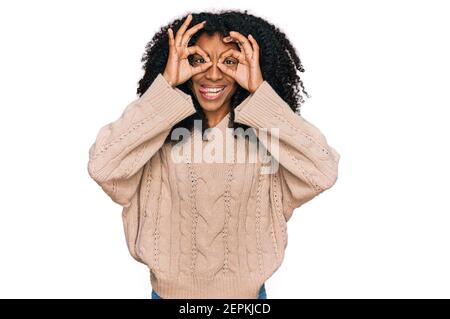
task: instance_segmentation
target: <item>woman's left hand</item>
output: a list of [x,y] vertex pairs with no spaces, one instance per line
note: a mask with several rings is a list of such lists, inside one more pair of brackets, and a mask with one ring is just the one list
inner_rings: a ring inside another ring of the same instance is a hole
[[[222,38],[225,43],[235,42],[240,46],[240,51],[234,49],[230,49],[224,52],[219,59],[217,65],[221,71],[230,76],[242,87],[251,93],[254,93],[260,85],[264,81],[262,75],[259,63],[259,46],[254,38],[250,34],[247,38],[239,32],[234,31],[230,31],[230,36]],[[231,67],[223,63],[226,58],[231,56],[239,60],[239,62],[236,68]]]

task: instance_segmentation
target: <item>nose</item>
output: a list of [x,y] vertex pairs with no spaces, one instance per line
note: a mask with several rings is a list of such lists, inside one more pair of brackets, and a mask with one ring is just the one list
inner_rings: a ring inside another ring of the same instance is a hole
[[206,74],[205,77],[210,80],[212,81],[216,81],[222,79],[223,77],[223,72],[219,69],[217,65],[218,63],[218,59],[214,59],[216,60],[210,60],[214,63],[206,70]]

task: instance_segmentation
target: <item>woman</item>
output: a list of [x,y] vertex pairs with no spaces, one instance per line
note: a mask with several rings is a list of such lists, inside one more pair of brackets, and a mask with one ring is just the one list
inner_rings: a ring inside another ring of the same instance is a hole
[[238,11],[223,11],[219,13],[204,13],[192,14],[161,29],[147,46],[143,59],[145,72],[137,91],[139,98],[128,105],[119,119],[101,128],[89,152],[88,173],[115,202],[123,206],[123,218],[126,240],[131,255],[149,268],[153,298],[265,298],[264,283],[281,265],[287,243],[286,224],[294,210],[332,186],[337,180],[339,153],[328,145],[325,136],[313,125],[297,114],[303,101],[299,88],[307,95],[296,71],[305,72],[295,50],[281,31],[263,19]]

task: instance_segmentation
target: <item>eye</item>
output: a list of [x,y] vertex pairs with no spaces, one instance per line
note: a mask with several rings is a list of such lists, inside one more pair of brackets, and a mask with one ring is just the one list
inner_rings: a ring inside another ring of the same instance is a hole
[[199,64],[204,63],[206,62],[204,58],[200,56],[193,56],[195,57],[191,57],[190,61],[192,65],[195,64]]
[[204,61],[203,57],[199,57],[201,58],[196,58],[195,57],[194,62],[202,63],[205,63],[205,59]]
[[226,60],[225,58],[224,64],[233,65],[237,64],[238,61],[236,59],[232,58],[227,58]]

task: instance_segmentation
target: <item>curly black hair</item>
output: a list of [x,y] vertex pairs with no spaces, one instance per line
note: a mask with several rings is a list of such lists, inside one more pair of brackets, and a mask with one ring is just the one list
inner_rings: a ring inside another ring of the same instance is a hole
[[[247,10],[243,11],[235,10],[223,10],[215,12],[208,12],[192,13],[192,19],[188,29],[196,24],[206,20],[205,26],[193,35],[187,46],[194,45],[203,32],[212,35],[216,32],[228,37],[230,31],[237,31],[245,36],[251,33],[260,48],[260,66],[263,78],[290,107],[295,112],[300,115],[300,109],[304,99],[301,92],[310,98],[297,71],[305,72],[295,48],[280,29],[262,18],[249,14]],[[139,97],[143,95],[159,73],[163,73],[167,62],[169,50],[168,37],[168,28],[172,29],[175,35],[188,15],[182,17],[161,28],[146,45],[144,54],[142,58],[144,73],[142,78],[138,83],[137,93]],[[190,80],[176,87],[190,95],[197,112],[179,122],[172,129],[183,127],[191,130],[194,126],[194,120],[202,120],[202,134],[208,126],[207,121],[201,106],[190,88]],[[237,89],[231,99],[231,110],[237,107],[250,93],[238,85]],[[228,127],[236,128],[241,127],[245,130],[249,126],[234,122],[234,112],[231,112]],[[166,143],[171,134],[169,133]]]

